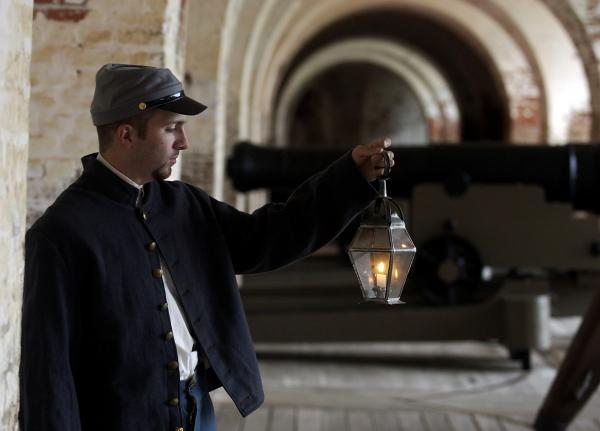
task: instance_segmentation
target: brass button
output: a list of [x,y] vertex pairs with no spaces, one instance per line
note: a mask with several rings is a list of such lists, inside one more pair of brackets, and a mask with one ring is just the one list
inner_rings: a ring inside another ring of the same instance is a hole
[[155,251],[157,247],[157,246],[156,242],[152,241],[146,245],[147,250],[150,251]]
[[166,302],[164,303],[159,306],[159,310],[162,311],[166,311],[168,308],[168,303]]
[[167,366],[168,369],[173,370],[178,369],[178,362],[176,361],[172,361],[168,363]]
[[179,427],[174,430],[176,431],[184,431],[184,428],[180,427]]
[[154,277],[157,278],[162,278],[163,273],[162,269],[158,268],[152,271]]
[[177,406],[179,404],[179,400],[178,398],[174,398],[170,400],[169,399],[168,404],[171,406]]
[[173,339],[173,333],[174,332],[170,331],[166,333],[164,337],[166,341],[168,341],[172,339]]

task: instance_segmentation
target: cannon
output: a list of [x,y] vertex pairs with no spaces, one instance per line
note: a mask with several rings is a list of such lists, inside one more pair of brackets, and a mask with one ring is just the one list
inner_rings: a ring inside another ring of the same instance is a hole
[[[573,221],[573,211],[584,211],[589,214],[600,214],[600,200],[595,196],[600,187],[600,145],[570,145],[559,147],[492,145],[440,145],[394,148],[398,166],[392,173],[388,186],[389,194],[409,207],[408,224],[419,246],[415,269],[419,293],[430,303],[454,305],[484,299],[495,292],[496,283],[482,283],[482,277],[491,278],[491,272],[498,274],[509,272],[516,276],[534,267],[541,271],[568,274],[572,271],[600,270],[600,237],[594,216]],[[342,150],[294,150],[266,148],[240,142],[228,162],[227,172],[237,190],[246,191],[262,188],[270,189],[275,200],[279,200],[310,175],[322,169],[342,154]]]
[[[547,201],[571,202],[574,209],[600,213],[600,200],[597,195],[600,184],[600,145],[526,146],[487,144],[438,144],[429,146],[397,147],[393,149],[399,164],[392,172],[388,187],[390,194],[396,197],[410,198],[416,185],[423,183],[442,183],[449,195],[456,196],[463,194],[470,184],[531,184],[543,188]],[[345,152],[338,149],[309,150],[303,149],[280,149],[257,146],[247,142],[236,144],[227,165],[227,173],[237,190],[244,192],[256,189],[288,190],[298,185],[312,174],[318,172]]]
[[[548,322],[551,310],[555,314],[580,314],[584,305],[592,301],[536,420],[535,427],[541,430],[564,430],[600,383],[600,295],[597,288],[600,282],[600,230],[597,216],[600,212],[600,145],[523,146],[480,143],[466,145],[432,145],[424,147],[393,147],[397,164],[388,183],[388,193],[404,205],[408,226],[418,250],[414,273],[406,289],[421,298],[412,302],[420,306],[399,311],[334,305],[328,308],[315,308],[295,297],[296,310],[285,309],[286,317],[293,322],[273,332],[275,306],[267,314],[253,313],[256,298],[242,293],[249,305],[249,322],[256,339],[265,341],[388,340],[398,336],[403,340],[497,339],[509,349],[511,357],[521,360],[524,369],[529,367],[529,350],[549,348]],[[246,191],[263,188],[280,197],[344,153],[338,149],[311,150],[266,148],[240,142],[228,162],[227,172],[237,190]],[[353,323],[366,319],[376,328],[403,328],[402,331],[376,332]],[[342,334],[334,329],[341,325],[351,328]],[[423,322],[440,322],[424,328]],[[285,302],[273,301],[280,306]]]

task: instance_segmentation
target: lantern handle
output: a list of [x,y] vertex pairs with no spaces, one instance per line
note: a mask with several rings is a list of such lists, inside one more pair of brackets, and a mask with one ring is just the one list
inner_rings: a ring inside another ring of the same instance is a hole
[[387,151],[384,150],[382,154],[383,158],[384,166],[382,175],[378,176],[379,184],[379,194],[382,196],[387,198],[387,193],[386,180],[390,178],[390,171],[391,173],[389,154],[388,156]]
[[384,150],[382,154],[383,158],[384,166],[384,170],[382,174],[379,178],[381,180],[386,180],[390,178],[391,171],[391,167],[390,164],[391,164],[389,156],[387,151]]

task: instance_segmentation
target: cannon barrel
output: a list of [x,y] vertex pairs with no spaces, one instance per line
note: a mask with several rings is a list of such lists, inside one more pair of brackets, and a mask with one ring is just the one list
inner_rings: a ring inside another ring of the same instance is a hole
[[[538,185],[543,188],[547,201],[571,202],[575,209],[600,213],[599,185],[600,181],[600,144],[570,144],[562,146],[539,146],[484,144],[438,144],[426,146],[413,146],[393,147],[396,163],[387,190],[392,196],[410,198],[414,187],[421,183],[443,183],[450,194],[459,195],[472,183],[503,184],[527,184]],[[227,172],[236,189],[243,192],[261,188],[272,189],[291,189],[313,174],[324,168],[345,151],[337,149],[326,149],[312,150],[263,147],[244,142],[236,145],[227,165]]]

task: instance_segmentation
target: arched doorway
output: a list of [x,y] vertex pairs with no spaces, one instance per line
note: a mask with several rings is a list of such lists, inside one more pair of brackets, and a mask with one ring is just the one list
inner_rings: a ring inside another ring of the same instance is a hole
[[426,119],[421,105],[416,95],[410,86],[396,75],[385,69],[365,63],[346,63],[328,69],[311,81],[304,89],[291,113],[286,139],[287,147],[319,147],[330,146],[351,147],[384,136],[389,136],[395,144],[423,144],[429,141]]
[[[485,142],[506,141],[510,135],[510,115],[507,97],[499,73],[483,48],[457,31],[431,17],[407,10],[390,9],[364,12],[345,17],[333,23],[312,38],[300,49],[287,68],[278,93],[283,94],[298,69],[326,47],[344,40],[366,38],[377,39],[400,46],[409,47],[415,56],[424,57],[442,77],[453,97],[460,122],[455,140]],[[336,78],[328,82],[331,86],[338,87],[347,80],[356,84],[360,81],[359,88],[367,88],[372,78],[368,68],[340,66],[335,69]],[[405,88],[403,101],[408,104],[415,91],[409,81]],[[307,97],[316,97],[313,80],[306,87]],[[398,125],[389,129],[388,134],[398,134],[402,120],[399,116]],[[399,107],[389,105],[385,111],[399,113]],[[360,121],[352,120],[353,125],[370,121],[366,117]],[[351,94],[356,87],[349,85],[344,91]],[[435,134],[429,133],[425,141],[431,141]],[[406,108],[405,114],[409,117],[414,110]],[[283,137],[275,131],[276,142]],[[310,101],[306,100],[299,107],[305,107]],[[323,132],[332,139],[331,132]],[[307,130],[295,128],[300,131],[305,134]],[[382,104],[386,100],[380,99],[377,103]],[[276,106],[282,99],[277,97]],[[377,97],[376,91],[371,97]],[[357,134],[361,139],[365,135]],[[349,115],[356,115],[355,110]],[[358,73],[364,74],[359,78]],[[387,102],[394,102],[388,98]]]

